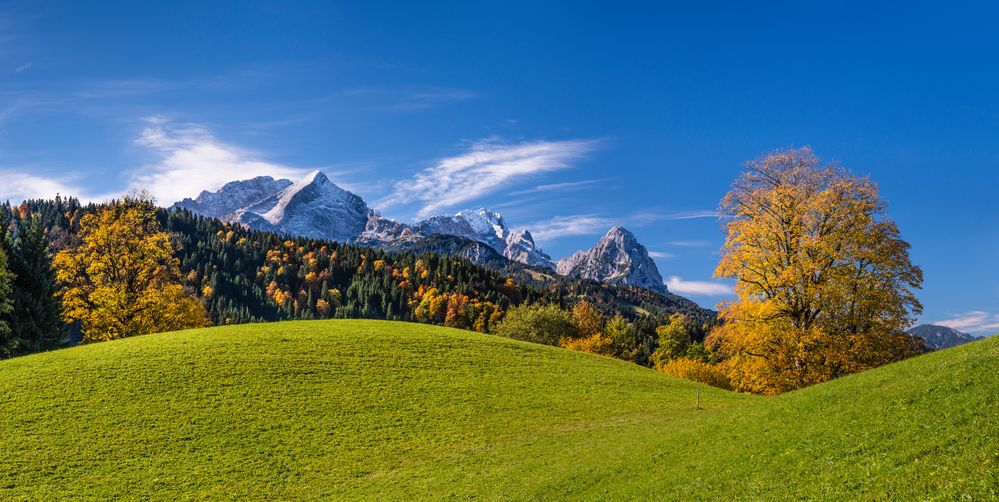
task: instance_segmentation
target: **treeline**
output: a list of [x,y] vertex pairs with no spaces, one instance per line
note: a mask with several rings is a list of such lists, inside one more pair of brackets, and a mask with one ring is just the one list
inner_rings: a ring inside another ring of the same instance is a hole
[[[521,305],[542,305],[568,313],[575,304],[585,301],[603,316],[624,319],[634,352],[628,359],[649,365],[657,342],[655,330],[669,314],[682,311],[697,321],[695,331],[702,340],[713,322],[713,314],[680,297],[665,297],[636,288],[615,288],[588,281],[523,281],[464,260],[431,253],[393,253],[346,244],[254,231],[183,211],[167,211],[138,197],[103,205],[81,205],[75,198],[29,201],[16,208],[4,207],[11,220],[4,226],[14,235],[37,222],[50,247],[38,255],[55,258],[61,279],[45,294],[62,299],[63,316],[83,341],[95,341],[133,334],[207,324],[217,325],[302,319],[359,318],[412,321],[492,333],[511,308]],[[90,269],[115,269],[114,257],[134,253],[131,261],[157,273],[130,277],[131,284],[114,284],[114,277],[95,277]],[[166,302],[157,292],[172,290],[170,304],[184,304],[183,298],[197,299],[204,308],[205,323],[191,306],[179,314],[153,309],[154,302]],[[118,308],[113,316],[101,311],[93,298],[106,302],[105,309]],[[128,326],[103,319],[132,318]],[[170,257],[156,255],[153,248],[168,249]],[[174,320],[172,324],[155,320],[164,317]],[[57,345],[40,346],[32,350],[43,350]],[[113,290],[114,303],[105,300]],[[141,312],[158,311],[155,317]],[[125,312],[135,305],[136,312]]]

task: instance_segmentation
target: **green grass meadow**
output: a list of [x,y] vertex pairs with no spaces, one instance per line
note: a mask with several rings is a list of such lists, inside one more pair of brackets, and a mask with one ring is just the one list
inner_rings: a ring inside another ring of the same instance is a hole
[[[88,499],[565,499],[896,499],[985,500],[999,497],[999,339],[984,340],[772,398],[733,393],[677,379],[619,360],[435,326],[379,321],[340,320],[289,322],[212,328],[138,337],[0,361],[0,500],[81,498]],[[698,391],[702,410],[694,407]]]

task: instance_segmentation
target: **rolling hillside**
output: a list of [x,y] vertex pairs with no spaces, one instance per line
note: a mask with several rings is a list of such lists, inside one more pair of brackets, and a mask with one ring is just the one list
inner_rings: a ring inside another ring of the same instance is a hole
[[[338,320],[246,325],[146,336],[0,361],[0,488],[0,499],[92,497],[307,499],[312,498],[583,498],[587,499],[808,498],[987,498],[999,495],[999,339],[990,339],[927,355],[774,398],[740,395],[667,377],[652,370],[616,360],[446,328],[394,322]],[[696,390],[701,390],[701,411],[694,407]]]

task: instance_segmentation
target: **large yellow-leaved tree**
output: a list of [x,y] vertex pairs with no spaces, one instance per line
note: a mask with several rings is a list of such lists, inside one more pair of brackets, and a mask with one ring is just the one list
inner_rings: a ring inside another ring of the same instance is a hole
[[725,359],[723,363],[736,389],[767,394],[784,392],[914,355],[922,350],[922,344],[903,332],[922,308],[913,291],[922,285],[922,271],[909,261],[909,244],[901,238],[898,226],[887,217],[875,183],[838,166],[823,163],[809,148],[779,150],[750,162],[721,203],[721,213],[726,219],[727,238],[715,276],[736,279],[737,300],[723,306],[720,315],[725,322],[707,340]]
[[143,194],[136,194],[103,206],[95,213],[81,217],[79,234],[81,245],[59,252],[54,260],[58,280],[65,285],[61,293],[64,315],[68,322],[79,322],[85,341],[101,341],[151,333],[206,326],[210,324],[204,307],[198,299],[186,293],[181,285],[179,266],[169,234],[161,230],[151,198]]

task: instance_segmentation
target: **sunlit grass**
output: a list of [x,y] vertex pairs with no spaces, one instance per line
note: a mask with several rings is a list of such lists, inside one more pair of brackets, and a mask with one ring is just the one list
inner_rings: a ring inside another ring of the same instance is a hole
[[[73,497],[112,498],[253,498],[260,499],[347,498],[660,498],[955,498],[966,494],[980,499],[999,495],[999,344],[989,339],[774,398],[740,395],[679,380],[618,360],[432,326],[376,321],[313,321],[212,328],[108,342],[0,362],[0,499]],[[698,389],[703,410],[694,408]]]

